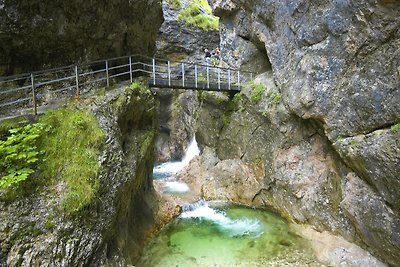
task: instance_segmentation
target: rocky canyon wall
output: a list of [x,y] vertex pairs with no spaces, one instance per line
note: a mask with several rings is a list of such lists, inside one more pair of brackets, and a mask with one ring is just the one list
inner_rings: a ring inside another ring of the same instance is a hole
[[[225,25],[221,33],[222,57],[228,59],[240,47],[245,54],[246,47],[254,46],[253,51],[261,52],[266,63],[258,69],[268,72],[255,80],[266,87],[260,101],[252,101],[252,86],[244,90],[239,105],[232,109],[231,101],[211,94],[201,112],[197,134],[199,143],[206,152],[199,161],[203,163],[201,193],[210,199],[223,198],[252,205],[270,206],[294,222],[310,224],[321,231],[328,230],[360,245],[391,266],[398,266],[400,256],[400,212],[398,203],[400,183],[400,144],[399,129],[400,109],[399,70],[400,56],[398,48],[400,43],[400,6],[398,1],[225,1],[213,1],[214,11]],[[237,174],[238,168],[233,168],[233,162],[243,163],[242,176]],[[239,57],[237,65],[245,66],[245,61]],[[225,109],[220,106],[221,101],[226,103]],[[234,183],[226,183],[230,176]],[[226,190],[211,189],[215,186]],[[237,187],[246,187],[241,192]]]
[[0,0],[0,76],[4,76],[37,70],[44,68],[69,65],[78,62],[108,58],[137,53],[148,55],[153,55],[155,48],[155,42],[159,28],[162,22],[161,2],[152,0],[144,0],[126,1],[122,0],[100,1],[59,1],[43,2],[31,0],[25,1],[16,1]]

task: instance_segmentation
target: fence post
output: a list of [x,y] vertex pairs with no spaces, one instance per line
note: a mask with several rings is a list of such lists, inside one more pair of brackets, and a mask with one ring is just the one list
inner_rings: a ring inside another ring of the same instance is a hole
[[34,115],[37,115],[37,109],[36,94],[35,89],[34,76],[31,72],[31,83],[32,91],[33,109]]
[[168,61],[168,85],[171,86],[171,72],[170,65],[170,61]]
[[206,70],[206,75],[207,77],[206,76],[207,80],[207,88],[209,88],[209,68],[207,65]]
[[132,83],[133,82],[133,78],[132,65],[132,58],[133,57],[129,56],[129,60],[130,74],[130,82]]
[[220,90],[220,68],[218,68],[218,90]]
[[157,84],[156,83],[156,78],[155,73],[156,69],[154,68],[156,68],[155,63],[155,58],[152,59],[152,65],[153,71],[152,75],[153,73],[153,85]]
[[253,79],[253,73],[251,71],[250,76],[250,81],[254,80]]
[[182,85],[184,88],[185,84],[185,76],[184,67],[184,63],[182,63]]
[[231,78],[230,75],[231,77],[230,73],[230,69],[228,69],[228,90],[232,89],[231,88]]
[[197,65],[195,65],[195,88],[199,87],[198,86],[198,76],[197,69]]
[[237,74],[237,76],[238,90],[240,90],[240,72],[238,69]]
[[78,68],[79,67],[75,66],[75,71],[76,87],[76,98],[79,98],[80,94],[79,85],[79,81]]
[[109,86],[109,73],[108,64],[108,60],[106,60],[105,64],[106,62],[106,82],[108,88]]

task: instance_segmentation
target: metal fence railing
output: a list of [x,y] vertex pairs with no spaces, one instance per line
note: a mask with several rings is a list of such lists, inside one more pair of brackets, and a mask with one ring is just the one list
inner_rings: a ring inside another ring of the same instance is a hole
[[149,77],[149,86],[208,90],[240,90],[241,83],[252,79],[252,73],[209,65],[184,62],[177,62],[137,55],[132,55],[104,60],[93,61],[86,63],[28,73],[5,77],[0,77],[0,115],[6,115],[13,114],[16,110],[30,108],[36,115],[38,107],[46,105],[53,99],[61,99],[82,96],[96,88],[124,81],[132,81],[137,77]]

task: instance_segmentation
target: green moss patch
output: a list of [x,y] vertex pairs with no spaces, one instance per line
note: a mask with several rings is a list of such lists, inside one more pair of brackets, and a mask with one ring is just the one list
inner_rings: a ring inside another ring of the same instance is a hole
[[99,127],[97,122],[93,115],[86,111],[63,109],[47,112],[39,121],[41,124],[46,125],[47,129],[41,137],[40,142],[40,148],[44,151],[43,158],[40,164],[40,169],[45,179],[52,180],[54,179],[65,184],[65,189],[62,196],[62,207],[67,214],[69,214],[79,211],[94,200],[99,186],[98,174],[100,170],[100,164],[98,160],[101,148],[104,142],[105,134]]
[[186,22],[186,25],[200,28],[206,31],[211,30],[219,30],[219,18],[213,15],[212,14],[212,10],[207,1],[205,0],[192,0],[186,8],[180,10],[177,19],[181,20]]

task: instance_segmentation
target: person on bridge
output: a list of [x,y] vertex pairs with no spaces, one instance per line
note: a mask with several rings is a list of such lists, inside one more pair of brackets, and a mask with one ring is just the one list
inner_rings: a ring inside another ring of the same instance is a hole
[[207,48],[204,50],[205,54],[205,60],[207,64],[209,64],[211,59],[211,53]]

